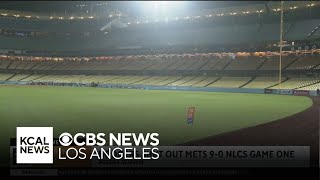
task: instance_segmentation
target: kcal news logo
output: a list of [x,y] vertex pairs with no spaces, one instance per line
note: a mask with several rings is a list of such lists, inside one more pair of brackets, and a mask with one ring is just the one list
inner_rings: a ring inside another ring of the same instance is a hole
[[53,127],[17,127],[16,132],[16,136],[17,164],[53,164]]

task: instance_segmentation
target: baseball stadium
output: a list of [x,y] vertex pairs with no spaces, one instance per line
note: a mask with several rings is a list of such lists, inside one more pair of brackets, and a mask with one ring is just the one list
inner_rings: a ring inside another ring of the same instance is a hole
[[[2,1],[0,5],[0,96],[1,155],[8,152],[9,139],[15,137],[15,127],[54,127],[54,136],[66,132],[158,132],[161,145],[257,145],[310,146],[311,163],[317,166],[319,156],[320,76],[320,1],[231,1],[227,2],[163,1],[117,2],[92,1],[46,2],[38,1],[10,2]],[[187,122],[187,113],[190,108],[194,109],[192,123]]]

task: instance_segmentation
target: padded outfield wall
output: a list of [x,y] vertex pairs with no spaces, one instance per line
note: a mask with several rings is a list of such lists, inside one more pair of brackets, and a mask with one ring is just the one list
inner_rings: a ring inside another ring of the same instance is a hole
[[[244,88],[230,88],[208,87],[194,87],[172,86],[156,86],[138,85],[116,84],[100,84],[96,87],[103,88],[117,88],[134,89],[155,90],[169,90],[190,91],[194,91],[215,92],[221,92],[240,93],[244,93],[265,94],[275,94],[290,95],[317,96],[317,91],[299,90],[283,89],[279,90],[275,89],[266,89]],[[12,85],[16,84],[17,85],[28,85],[29,83],[30,82],[10,81],[0,81],[0,84]],[[62,83],[68,86],[77,86],[77,83]],[[89,86],[91,84],[85,84],[85,86]]]

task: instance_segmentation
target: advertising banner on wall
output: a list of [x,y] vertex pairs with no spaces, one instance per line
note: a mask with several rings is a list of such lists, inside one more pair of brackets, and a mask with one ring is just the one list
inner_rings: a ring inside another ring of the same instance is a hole
[[317,96],[317,91],[309,91],[309,95],[312,96]]
[[264,89],[264,93],[267,94],[273,94],[273,90],[271,89]]
[[280,90],[280,94],[289,95],[293,94],[293,90]]
[[301,96],[309,95],[309,91],[305,90],[294,90],[293,94],[296,95],[303,95]]

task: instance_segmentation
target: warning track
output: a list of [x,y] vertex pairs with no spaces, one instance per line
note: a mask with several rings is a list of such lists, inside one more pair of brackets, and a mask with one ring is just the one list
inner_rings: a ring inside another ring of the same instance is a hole
[[264,124],[251,127],[245,128],[230,132],[194,141],[183,144],[183,145],[204,146],[250,146],[310,146],[310,157],[312,166],[317,166],[319,157],[319,131],[320,109],[320,97],[310,97],[313,101],[313,105],[309,108],[304,111],[299,113],[279,120]]

